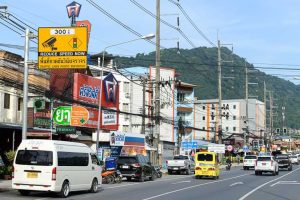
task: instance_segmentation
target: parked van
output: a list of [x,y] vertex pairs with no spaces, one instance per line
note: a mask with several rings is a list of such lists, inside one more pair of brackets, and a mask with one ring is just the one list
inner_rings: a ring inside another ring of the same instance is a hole
[[67,197],[70,191],[88,190],[95,193],[98,189],[98,185],[102,183],[101,172],[101,167],[96,155],[94,153],[89,147],[84,144],[72,142],[49,140],[23,140],[17,150],[14,162],[12,178],[12,188],[18,190],[23,195],[27,195],[32,191],[39,191],[58,192],[61,197]]

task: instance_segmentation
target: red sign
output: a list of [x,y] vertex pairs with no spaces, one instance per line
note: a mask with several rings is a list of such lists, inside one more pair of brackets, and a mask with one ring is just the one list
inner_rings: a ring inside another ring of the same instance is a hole
[[[101,80],[97,78],[78,73],[74,73],[73,99],[93,104],[97,107],[99,106]],[[102,109],[102,114],[100,116],[100,122],[101,120],[100,126],[102,129],[113,130],[118,130],[118,117],[119,115],[117,111],[119,110],[119,104],[118,85],[116,85],[115,93],[115,101],[110,101],[107,97],[104,88],[102,91],[102,108],[106,108],[111,109],[116,111],[116,123],[108,125],[103,125],[103,115],[105,116],[107,115],[103,114],[104,111]],[[98,109],[86,107],[89,112],[89,119],[87,123],[82,126],[92,128],[97,128],[98,118]],[[103,82],[103,88],[108,85],[104,80]]]
[[76,26],[85,27],[87,27],[88,31],[88,37],[87,41],[89,42],[90,35],[91,29],[91,24],[88,20],[84,20],[82,21],[76,21]]

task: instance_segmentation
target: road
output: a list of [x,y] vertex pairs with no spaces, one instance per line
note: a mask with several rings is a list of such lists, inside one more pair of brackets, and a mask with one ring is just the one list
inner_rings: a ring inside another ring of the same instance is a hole
[[[219,180],[201,179],[196,179],[192,176],[180,175],[170,175],[154,181],[147,181],[142,183],[131,181],[129,182],[125,181],[121,184],[103,185],[98,193],[92,194],[85,192],[81,192],[71,193],[70,200],[89,199],[132,200],[183,200],[205,199],[216,200],[255,200],[259,199],[270,200],[300,200],[300,194],[299,188],[300,184],[300,166],[294,166],[293,171],[280,171],[278,176],[274,176],[266,174],[262,176],[255,176],[253,170],[245,171],[238,167],[234,168],[230,171],[222,171]],[[2,200],[15,199],[27,199],[40,200],[59,199],[56,195],[45,193],[32,193],[32,195],[27,197],[23,197],[13,190],[0,193],[0,199]]]

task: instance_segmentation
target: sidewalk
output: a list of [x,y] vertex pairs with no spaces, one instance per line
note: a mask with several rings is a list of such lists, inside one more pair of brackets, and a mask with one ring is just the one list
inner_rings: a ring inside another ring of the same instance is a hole
[[4,180],[0,179],[0,192],[11,190],[11,180]]

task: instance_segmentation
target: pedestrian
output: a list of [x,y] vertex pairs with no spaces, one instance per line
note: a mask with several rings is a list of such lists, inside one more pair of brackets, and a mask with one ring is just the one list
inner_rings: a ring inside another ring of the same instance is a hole
[[238,154],[236,156],[238,166],[240,163],[240,155]]

